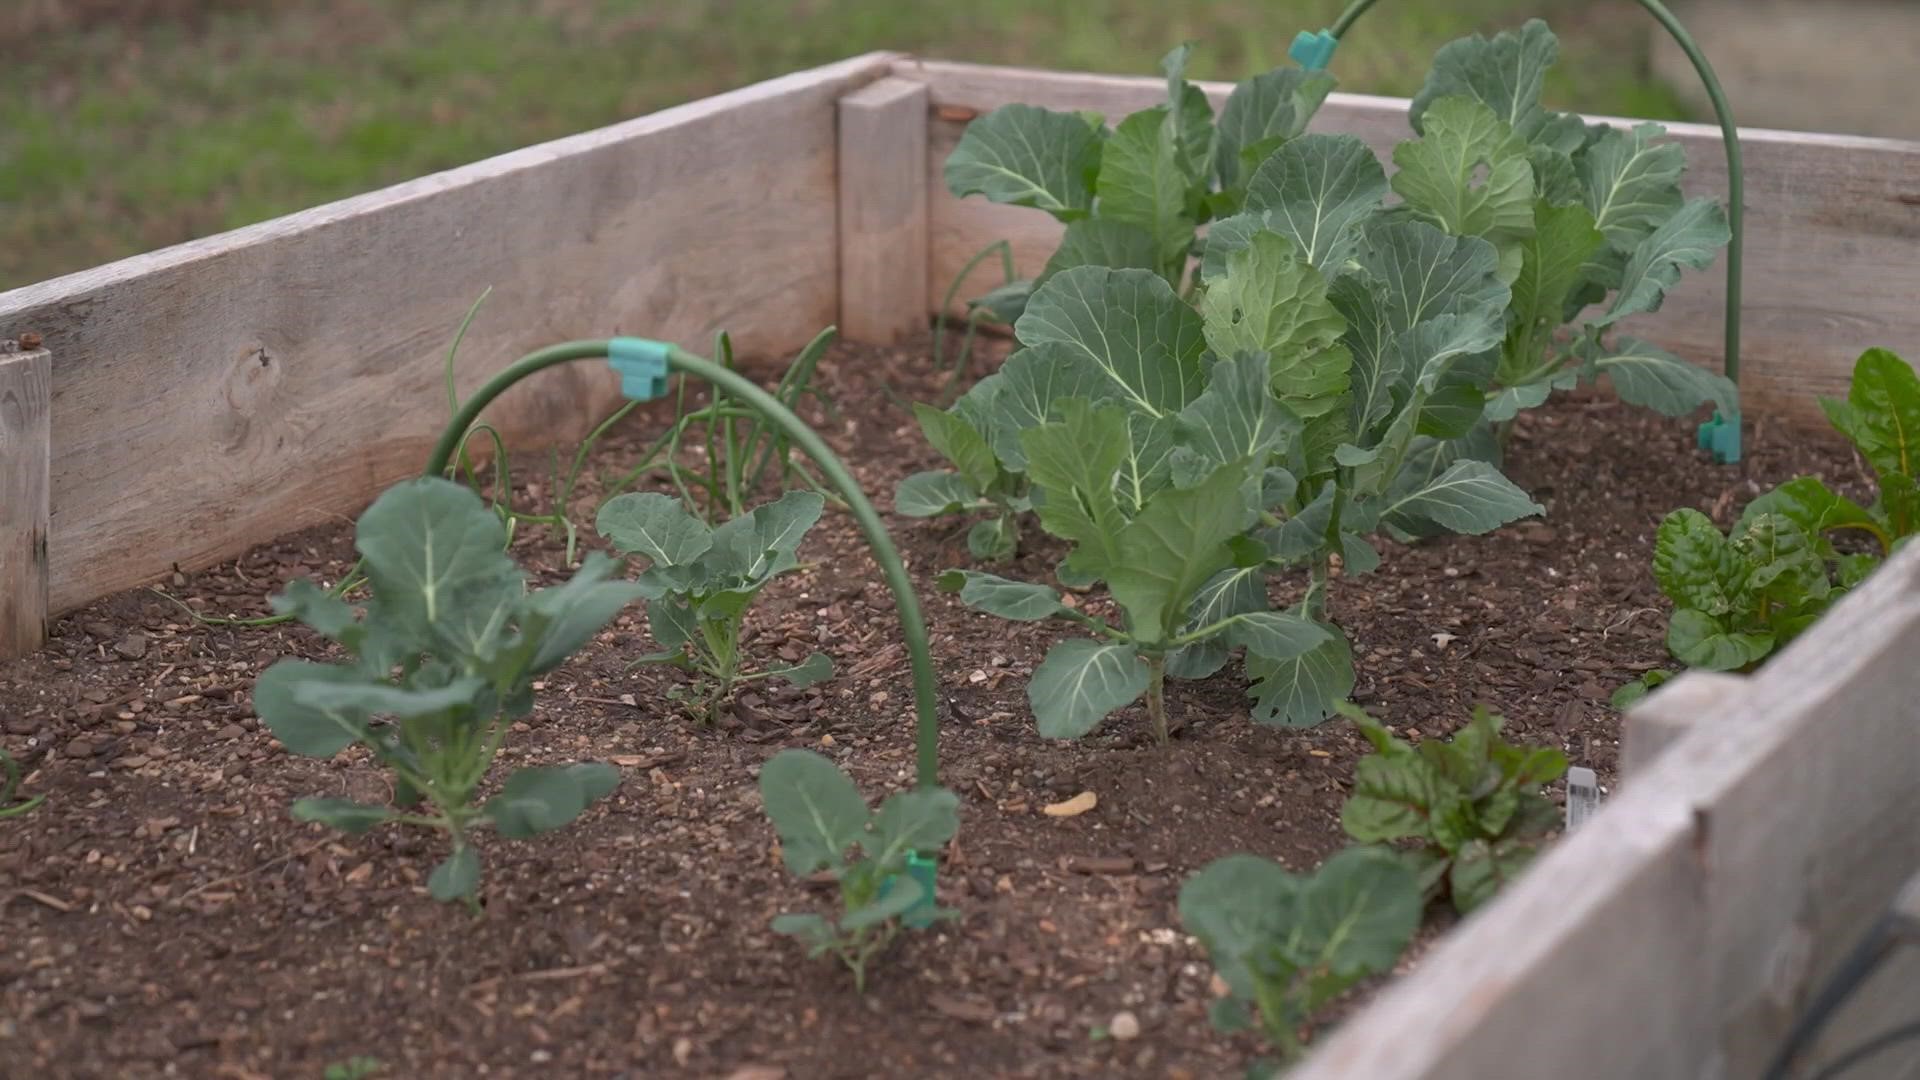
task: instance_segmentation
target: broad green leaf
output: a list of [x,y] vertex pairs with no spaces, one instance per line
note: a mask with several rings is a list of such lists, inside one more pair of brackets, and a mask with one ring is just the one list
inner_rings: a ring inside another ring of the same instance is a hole
[[1409,119],[1414,131],[1428,131],[1428,110],[1442,99],[1466,97],[1485,105],[1505,126],[1531,134],[1551,121],[1539,105],[1546,71],[1558,60],[1558,41],[1541,19],[1528,20],[1518,33],[1502,32],[1490,40],[1478,34],[1451,42],[1436,51],[1427,80],[1410,104]]
[[676,651],[697,632],[696,618],[689,605],[674,597],[663,597],[648,601],[647,612],[650,631],[656,642],[665,650]]
[[839,868],[848,848],[863,841],[870,812],[853,782],[826,758],[812,751],[788,749],[777,754],[762,767],[759,785],[766,811],[779,837],[785,862],[792,873],[804,877],[824,868]]
[[1246,660],[1247,673],[1255,682],[1248,692],[1254,699],[1251,716],[1257,724],[1307,728],[1319,724],[1353,691],[1354,679],[1351,648],[1344,634],[1329,625],[1329,639],[1308,652],[1289,659],[1274,661],[1252,654]]
[[1356,763],[1352,792],[1341,808],[1341,821],[1348,836],[1362,843],[1389,842],[1407,838],[1428,838],[1430,818],[1442,799],[1443,781],[1423,758],[1409,752],[1372,754]]
[[1544,380],[1500,388],[1486,402],[1483,408],[1483,415],[1487,421],[1498,424],[1512,419],[1520,412],[1543,404],[1552,394],[1554,386],[1551,381]]
[[1031,481],[1047,495],[1035,509],[1046,531],[1079,545],[1070,560],[1080,570],[1101,575],[1119,560],[1118,538],[1125,523],[1114,495],[1114,478],[1130,449],[1125,411],[1115,405],[1094,409],[1076,398],[1060,402],[1064,420],[1028,429],[1022,436]]
[[1519,273],[1520,244],[1533,229],[1534,176],[1526,144],[1486,106],[1467,98],[1444,98],[1434,102],[1424,115],[1424,136],[1397,146],[1392,154],[1397,170],[1390,184],[1413,213],[1454,235],[1484,238],[1500,252],[1501,280],[1510,281]]
[[1859,448],[1879,475],[1920,476],[1920,376],[1898,356],[1886,349],[1868,349],[1856,362],[1845,407],[1838,402],[1821,401],[1832,423]]
[[429,876],[428,885],[430,894],[434,899],[444,902],[470,897],[477,891],[480,877],[480,865],[477,851],[473,847],[463,844],[456,847],[449,856],[436,866]]
[[1000,516],[976,522],[968,531],[967,542],[968,552],[978,559],[989,562],[1001,561],[1012,557],[1016,552],[1018,544],[1018,526],[1011,516]]
[[1740,559],[1723,534],[1706,515],[1687,507],[1668,513],[1657,530],[1652,572],[1664,593],[1682,610],[1691,609],[1710,616],[1723,616],[1739,607],[1745,587],[1745,571]]
[[1667,640],[1668,649],[1677,659],[1691,667],[1712,671],[1738,671],[1758,662],[1772,651],[1776,641],[1772,634],[1730,630],[1721,618],[1693,608],[1678,608],[1670,619]]
[[269,729],[290,753],[328,759],[352,743],[368,737],[367,713],[363,710],[309,704],[301,699],[316,686],[367,686],[368,676],[352,668],[284,658],[271,665],[256,679],[253,691],[253,707]]
[[998,475],[998,465],[985,436],[963,417],[954,412],[937,409],[921,403],[914,403],[914,414],[926,439],[935,450],[948,459],[976,490],[984,491],[993,485]]
[[1043,738],[1078,738],[1092,731],[1110,713],[1134,701],[1147,689],[1148,668],[1131,645],[1106,643],[1071,637],[1054,644],[1030,680],[1026,693]]
[[503,837],[521,839],[560,828],[576,819],[592,801],[608,794],[619,784],[619,772],[614,766],[600,763],[581,763],[572,765],[523,768],[510,776],[498,794],[487,801],[482,810]]
[[1056,343],[1067,346],[1067,354],[1092,364],[1112,382],[1112,389],[1132,407],[1156,416],[1179,411],[1197,397],[1203,386],[1202,357],[1205,350],[1200,316],[1176,295],[1165,280],[1148,272],[1087,266],[1064,271],[1037,291],[1015,328],[1019,340],[1028,347]]
[[1136,411],[1127,415],[1128,440],[1126,452],[1122,459],[1116,483],[1116,488],[1122,513],[1130,516],[1138,513],[1153,496],[1176,480],[1175,467],[1177,417],[1173,415],[1152,417]]
[[1183,175],[1187,178],[1190,188],[1205,190],[1215,138],[1212,108],[1205,92],[1185,79],[1186,66],[1194,44],[1187,42],[1175,47],[1162,57],[1160,65],[1167,78],[1167,96],[1168,122]]
[[907,517],[924,518],[966,511],[980,506],[983,501],[979,492],[966,478],[950,470],[916,472],[902,481],[895,490],[894,511]]
[[1560,325],[1568,295],[1579,282],[1586,259],[1606,241],[1587,209],[1579,204],[1555,206],[1543,200],[1533,206],[1534,230],[1521,246],[1522,260],[1520,275],[1513,281],[1508,336],[1513,365],[1523,370],[1535,368],[1552,345],[1551,334]]
[[489,689],[485,680],[474,676],[460,676],[442,685],[421,687],[355,680],[334,681],[315,679],[305,680],[292,689],[296,706],[321,712],[347,723],[354,717],[385,715],[402,720],[431,717],[464,707],[470,707],[484,699]]
[[1281,231],[1270,221],[1271,211],[1236,214],[1210,223],[1204,241],[1201,268],[1201,279],[1210,284],[1226,273],[1228,257],[1235,252],[1243,250],[1250,244],[1252,237],[1260,233]]
[[[1476,237],[1456,237],[1421,221],[1397,221],[1371,230],[1359,258],[1362,269],[1375,285],[1371,290],[1382,310],[1377,320],[1389,336],[1395,336],[1439,315],[1452,314],[1483,319],[1498,327],[1511,300],[1511,290],[1499,275],[1499,256],[1490,244]],[[1355,345],[1356,358],[1361,354],[1361,346]]]
[[1101,144],[1098,129],[1081,116],[1012,103],[971,122],[943,168],[947,187],[957,198],[979,193],[994,202],[1039,208],[1066,222],[1087,215],[1093,203],[1093,178],[1101,167]]
[[1454,858],[1449,874],[1449,889],[1455,909],[1464,916],[1485,903],[1529,865],[1537,851],[1532,845],[1512,842],[1490,842],[1477,839],[1466,843]]
[[840,927],[843,932],[852,933],[880,925],[907,912],[920,902],[924,894],[923,886],[911,878],[897,878],[880,898],[841,916]]
[[824,497],[817,492],[796,490],[787,492],[774,502],[760,506],[752,511],[757,549],[756,559],[748,568],[748,579],[757,580],[786,571],[797,564],[797,550],[805,535],[818,520],[824,508]]
[[969,313],[984,312],[990,317],[991,321],[1010,326],[1017,320],[1037,284],[1029,278],[1005,283],[976,298],[966,301]]
[[1594,371],[1608,375],[1617,394],[1626,403],[1651,408],[1667,416],[1686,416],[1705,403],[1714,403],[1726,416],[1738,413],[1738,392],[1731,380],[1635,338],[1621,336],[1614,351],[1598,355],[1591,360]]
[[323,590],[310,579],[298,578],[287,584],[283,592],[270,598],[270,606],[275,613],[291,615],[299,621],[323,636],[347,646],[351,650],[356,650],[364,631],[353,608],[343,600]]
[[1680,207],[1684,200],[1679,181],[1685,168],[1685,152],[1678,143],[1657,141],[1666,131],[1660,124],[1644,123],[1629,129],[1610,128],[1577,156],[1576,166],[1584,192],[1585,204],[1597,229],[1605,235],[1607,242],[1623,250],[1629,250]]
[[384,807],[362,804],[347,799],[309,797],[296,800],[292,806],[291,815],[297,820],[324,824],[352,835],[358,835],[392,819],[393,813]]
[[1264,162],[1248,184],[1245,209],[1261,215],[1267,227],[1292,239],[1305,260],[1332,277],[1358,247],[1362,224],[1379,209],[1389,186],[1384,171],[1369,146],[1354,136],[1313,134],[1291,140]]
[[769,677],[782,679],[797,688],[803,689],[825,681],[833,676],[833,667],[830,659],[823,653],[817,651],[811,653],[797,665],[775,665],[766,669],[764,674]]
[[882,804],[873,821],[873,837],[868,850],[882,870],[890,872],[899,869],[908,852],[932,853],[944,846],[957,833],[959,799],[954,793],[943,788],[906,790],[889,796]]
[[944,591],[958,591],[961,602],[971,608],[1016,621],[1040,621],[1065,611],[1057,591],[1043,585],[1021,582],[982,572],[966,570],[949,570],[939,576],[938,585]]
[[1536,199],[1557,207],[1584,202],[1586,190],[1579,177],[1573,158],[1568,154],[1550,147],[1534,145],[1529,147],[1529,160],[1534,176],[1534,186]]
[[1290,561],[1304,559],[1318,551],[1327,544],[1329,527],[1332,521],[1333,504],[1337,493],[1336,485],[1328,483],[1303,507],[1286,520],[1274,538],[1274,553],[1278,558]]
[[1164,269],[1181,259],[1192,239],[1195,223],[1186,213],[1189,180],[1182,164],[1178,133],[1165,106],[1134,113],[1119,124],[1104,149],[1096,191],[1100,217],[1142,228],[1153,238],[1157,258],[1156,267]]
[[988,437],[1000,462],[1009,470],[1025,471],[1027,462],[1020,436],[1024,431],[1059,418],[1055,403],[1071,397],[1097,403],[1117,395],[1120,389],[1083,351],[1063,343],[1054,343],[1022,349],[1010,356],[994,376],[994,392],[984,408],[988,416]]
[[818,956],[830,948],[837,939],[832,925],[822,916],[812,913],[787,913],[776,916],[771,922],[770,927],[776,933],[796,938],[808,947],[810,956]]
[[1404,860],[1387,850],[1361,847],[1345,849],[1326,861],[1312,877],[1303,880],[1295,905],[1297,923],[1294,933],[1303,967],[1323,969],[1339,976],[1355,977],[1391,971],[1421,925],[1424,903],[1417,876]]
[[[706,523],[689,513],[679,499],[664,494],[648,492],[622,494],[607,502],[596,516],[596,530],[620,552],[642,556],[654,567],[668,568],[689,566],[713,546],[713,532]],[[669,575],[668,580],[685,581],[685,575]]]
[[528,669],[531,674],[543,674],[558,666],[590,640],[625,607],[644,596],[647,590],[634,582],[610,579],[622,564],[600,552],[590,553],[574,577],[562,585],[535,591],[522,602],[521,628],[534,646]]
[[1031,300],[1031,293],[1060,273],[1081,266],[1102,266],[1114,269],[1141,269],[1157,272],[1162,264],[1161,251],[1157,248],[1154,234],[1141,226],[1104,217],[1081,219],[1068,225],[1061,241],[1024,299],[1021,312]]
[[412,625],[423,634],[459,608],[499,602],[501,598],[518,596],[523,586],[520,571],[504,552],[506,537],[501,520],[470,488],[441,478],[423,477],[390,487],[359,517],[355,540],[382,611]]
[[1177,417],[1179,444],[1191,448],[1215,466],[1247,458],[1261,463],[1300,430],[1300,419],[1276,401],[1270,391],[1270,364],[1265,354],[1249,353],[1216,362],[1209,372],[1209,388]]
[[1309,71],[1296,67],[1283,67],[1250,78],[1236,85],[1219,115],[1214,160],[1215,172],[1223,189],[1233,189],[1245,183],[1241,160],[1241,150],[1274,140],[1288,141],[1300,136],[1336,81],[1324,71]]
[[[1237,566],[1219,571],[1201,587],[1190,604],[1182,632],[1188,633],[1223,622],[1231,617],[1266,610],[1264,567],[1257,564],[1243,567]],[[1229,647],[1223,636],[1216,635],[1168,653],[1166,671],[1170,677],[1189,679],[1203,678],[1216,672],[1228,659]]]
[[1319,624],[1298,614],[1269,611],[1256,611],[1237,616],[1226,631],[1229,643],[1268,660],[1281,661],[1304,654],[1327,642],[1331,635]]
[[1162,491],[1118,533],[1117,557],[1103,575],[1114,598],[1127,611],[1131,632],[1139,642],[1158,642],[1175,629],[1194,595],[1213,574],[1235,563],[1228,541],[1249,527],[1256,512],[1247,495],[1248,468],[1243,462],[1222,466],[1197,487]]
[[1677,282],[1683,269],[1703,269],[1711,264],[1718,249],[1728,243],[1731,235],[1723,209],[1714,200],[1701,198],[1689,201],[1635,247],[1626,264],[1615,302],[1592,325],[1606,327],[1627,316],[1660,310],[1666,294]]
[[1483,461],[1459,460],[1429,483],[1393,500],[1383,516],[1429,520],[1456,533],[1478,535],[1520,518],[1545,513],[1544,509],[1490,464]]
[[1247,247],[1228,256],[1226,274],[1209,286],[1201,301],[1206,343],[1218,357],[1232,357],[1247,353],[1264,353],[1269,360],[1273,390],[1283,404],[1300,416],[1319,416],[1336,408],[1348,385],[1351,356],[1337,345],[1346,323],[1329,300],[1325,280],[1303,258],[1290,240],[1274,232],[1255,233]]
[[1745,533],[1760,515],[1770,513],[1784,517],[1811,536],[1820,536],[1829,530],[1851,529],[1872,532],[1880,527],[1870,512],[1851,500],[1837,494],[1816,477],[1804,476],[1787,481],[1748,504],[1736,528],[1736,533]]
[[1434,392],[1457,364],[1496,348],[1501,340],[1498,320],[1488,320],[1484,311],[1437,315],[1396,336],[1389,345],[1390,367],[1401,370],[1402,390],[1411,382],[1423,408],[1426,396]]
[[1301,881],[1271,860],[1248,854],[1234,854],[1215,860],[1185,882],[1179,892],[1177,904],[1182,926],[1202,942],[1216,971],[1236,997],[1249,998],[1255,996],[1257,973],[1269,968],[1268,956],[1278,950],[1274,946],[1285,941],[1294,921]]

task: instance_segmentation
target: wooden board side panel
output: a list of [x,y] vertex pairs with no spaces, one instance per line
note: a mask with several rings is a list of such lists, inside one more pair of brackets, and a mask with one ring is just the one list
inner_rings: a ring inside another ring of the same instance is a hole
[[848,340],[885,346],[926,327],[928,314],[927,281],[927,90],[924,84],[890,75],[848,95],[839,102],[839,212],[840,332]]
[[[1746,186],[1742,386],[1747,415],[1825,426],[1813,395],[1843,396],[1854,360],[1866,347],[1915,348],[1920,339],[1920,261],[1912,257],[1920,220],[1920,144],[1890,140],[1750,130],[1742,132]],[[940,171],[966,124],[955,117],[1013,102],[1104,113],[1111,120],[1158,102],[1165,93],[1161,80],[1027,71],[928,61],[901,61],[895,71],[927,81],[935,113],[929,137],[930,281],[938,297],[977,250],[1001,238],[1012,242],[1022,274],[1036,273],[1056,243],[1062,227],[1041,211],[995,206],[977,197],[959,201],[947,192]],[[1689,273],[1658,314],[1627,320],[1622,329],[1710,367],[1722,364],[1726,269],[1723,257],[1707,270]],[[1409,136],[1403,100],[1335,93],[1320,111],[1311,130],[1356,135],[1387,160],[1392,145]],[[1686,184],[1690,194],[1726,198],[1726,164],[1718,129],[1696,124],[1675,124],[1669,131],[1686,149],[1690,166]],[[995,284],[985,266],[959,291],[961,296],[977,296]],[[1218,108],[1230,87],[1209,83],[1205,88]]]
[[[53,352],[52,606],[59,611],[149,580],[173,566],[202,567],[278,534],[356,512],[378,489],[419,469],[449,412],[440,363],[464,312],[488,287],[492,290],[459,355],[459,385],[466,392],[526,350],[565,340],[635,333],[704,348],[716,328],[730,329],[743,353],[783,351],[800,345],[837,316],[835,101],[849,90],[886,74],[892,55],[875,53],[165,251],[0,295],[0,332],[39,331]],[[575,363],[514,388],[488,415],[514,445],[528,447],[577,437],[618,402],[617,381],[603,368]]]
[[0,354],[0,661],[17,657],[38,648],[45,638],[49,601],[48,553],[51,390],[51,363],[48,351]]

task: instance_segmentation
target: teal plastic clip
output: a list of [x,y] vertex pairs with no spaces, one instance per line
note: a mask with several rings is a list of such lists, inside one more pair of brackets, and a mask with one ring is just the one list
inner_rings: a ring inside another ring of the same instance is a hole
[[1338,39],[1329,30],[1323,29],[1316,32],[1300,31],[1289,49],[1289,56],[1303,68],[1310,71],[1324,70],[1330,63],[1338,45]]
[[643,402],[658,399],[666,394],[669,345],[663,342],[631,337],[615,337],[610,340],[608,348],[608,363],[621,377],[621,391],[628,400]]
[[[921,889],[921,894],[912,907],[902,914],[902,923],[911,928],[922,929],[933,924],[936,911],[935,895],[938,859],[911,851],[906,858],[906,876],[918,883]],[[888,878],[880,895],[885,896],[899,876]]]
[[1717,463],[1730,464],[1740,462],[1742,452],[1740,419],[1737,413],[1729,418],[1716,409],[1712,419],[1701,424],[1697,430],[1697,444],[1699,448],[1710,452]]

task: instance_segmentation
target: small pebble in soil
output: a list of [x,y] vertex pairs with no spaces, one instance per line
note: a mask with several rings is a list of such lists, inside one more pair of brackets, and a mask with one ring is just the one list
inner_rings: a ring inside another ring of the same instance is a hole
[[146,655],[148,644],[144,634],[136,633],[131,633],[114,645],[114,651],[120,656],[129,660],[137,660],[142,658]]
[[1130,1041],[1140,1036],[1140,1022],[1132,1011],[1122,1010],[1114,1015],[1108,1026],[1108,1032],[1116,1041]]

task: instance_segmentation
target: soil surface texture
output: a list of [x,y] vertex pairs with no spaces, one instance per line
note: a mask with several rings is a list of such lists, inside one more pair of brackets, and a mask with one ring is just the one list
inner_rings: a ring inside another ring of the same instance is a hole
[[[1344,844],[1337,813],[1364,743],[1344,721],[1300,731],[1253,726],[1237,664],[1206,682],[1169,684],[1173,742],[1155,746],[1137,706],[1077,744],[1038,738],[1023,694],[1027,677],[1066,625],[1015,624],[969,611],[931,585],[940,569],[966,565],[965,523],[888,518],[921,590],[941,677],[943,781],[961,796],[962,830],[941,867],[940,900],[962,917],[901,938],[857,996],[847,972],[768,929],[783,910],[826,910],[834,894],[785,873],[756,791],[757,767],[782,747],[812,747],[844,765],[873,800],[912,781],[912,687],[892,601],[849,516],[831,510],[801,548],[807,570],[778,580],[749,619],[749,656],[766,663],[828,651],[836,677],[804,692],[759,683],[705,728],[666,696],[680,672],[629,664],[652,648],[641,609],[632,609],[544,683],[534,714],[515,728],[496,768],[597,759],[619,765],[623,784],[571,827],[532,842],[482,835],[484,908],[477,917],[426,896],[443,838],[394,827],[355,838],[289,818],[289,802],[307,794],[384,801],[391,783],[360,749],[323,761],[287,755],[250,708],[253,678],[279,656],[330,657],[330,645],[299,627],[199,626],[155,591],[127,592],[60,618],[44,651],[0,669],[0,736],[46,804],[0,828],[0,1074],[24,1078],[314,1078],[355,1056],[380,1060],[382,1077],[968,1077],[1217,1077],[1236,1074],[1259,1043],[1209,1029],[1210,969],[1174,912],[1181,882],[1214,857],[1248,850],[1305,871]],[[1484,536],[1402,546],[1383,540],[1379,571],[1336,581],[1328,610],[1354,641],[1360,703],[1411,740],[1447,737],[1480,702],[1507,716],[1510,735],[1559,747],[1612,782],[1621,734],[1608,694],[1665,662],[1665,606],[1648,572],[1654,528],[1667,510],[1693,505],[1725,525],[1760,490],[1801,472],[1841,481],[1859,474],[1843,443],[1760,425],[1738,466],[1715,465],[1693,447],[1693,424],[1576,395],[1519,418],[1507,470],[1549,513]],[[925,345],[893,351],[838,347],[820,371],[832,407],[807,410],[884,510],[899,479],[939,463],[901,402],[938,395]],[[260,615],[267,595],[300,575],[335,582],[353,558],[350,522],[259,547],[238,560],[156,584],[205,613]],[[638,413],[595,454],[595,472],[616,477],[663,425],[662,410]],[[542,584],[567,575],[553,530],[523,527],[513,552]],[[1062,552],[1034,530],[1007,576],[1045,581]],[[598,485],[589,482],[571,507],[588,544]],[[1085,791],[1097,806],[1070,818],[1041,812]],[[548,492],[535,482],[516,493],[523,508],[544,509]]]

